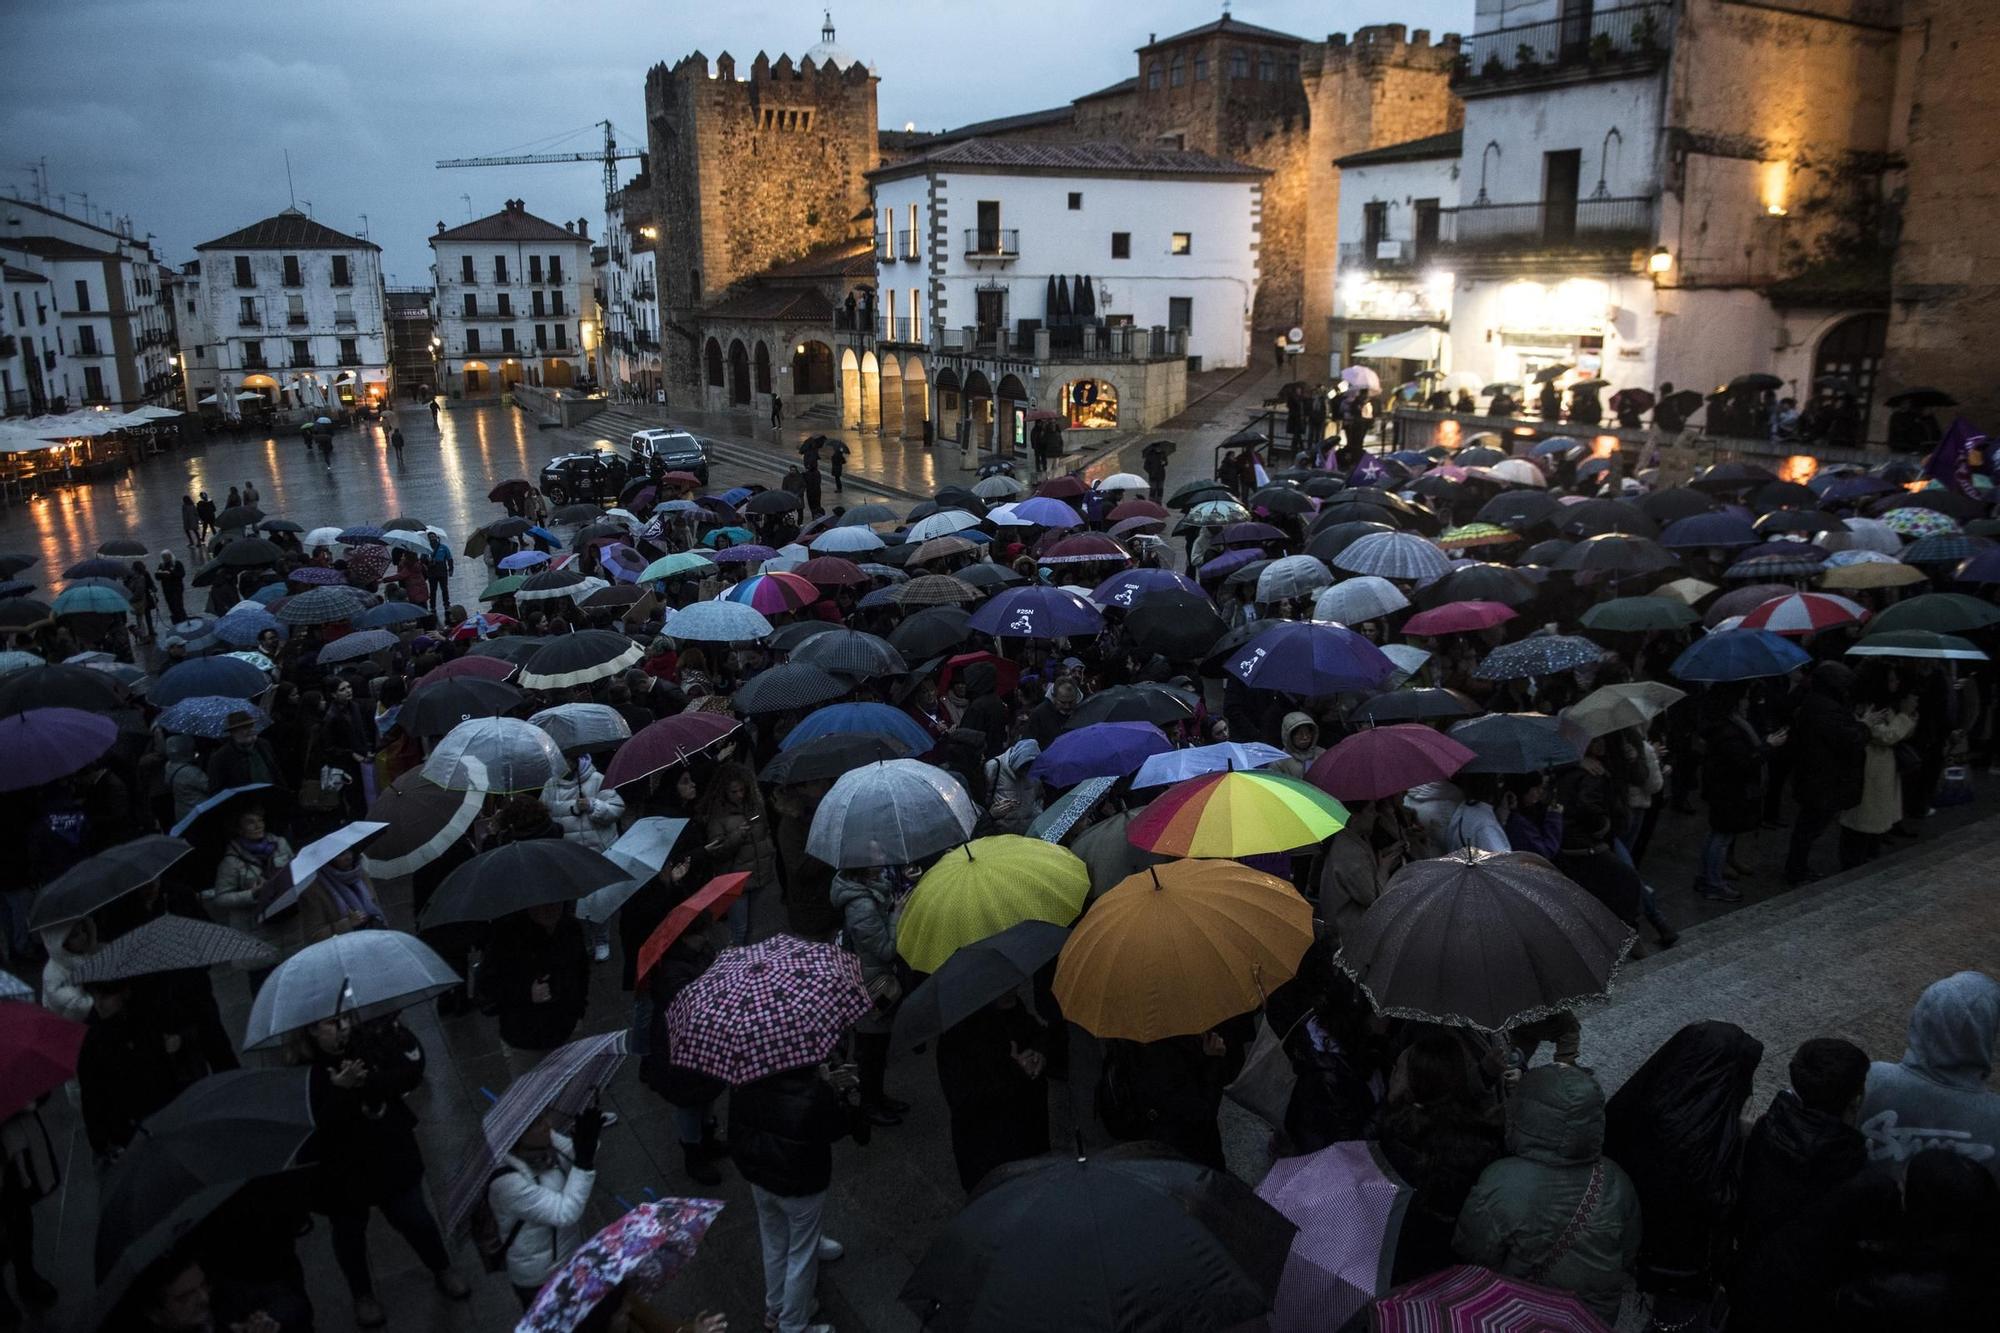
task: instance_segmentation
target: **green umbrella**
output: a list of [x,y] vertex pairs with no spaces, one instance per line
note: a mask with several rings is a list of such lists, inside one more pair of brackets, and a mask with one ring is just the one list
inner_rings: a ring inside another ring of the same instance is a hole
[[1683,601],[1670,597],[1649,595],[1618,598],[1590,607],[1580,618],[1583,627],[1606,632],[1622,632],[1631,633],[1681,628],[1697,622],[1700,616]]
[[515,574],[499,578],[490,583],[480,594],[480,600],[490,602],[511,595],[517,591],[525,580],[525,575]]
[[2000,623],[2000,608],[1973,596],[1959,593],[1931,593],[1917,596],[1893,605],[1876,615],[1863,632],[1867,637],[1907,630],[1923,630],[1946,635],[1963,633]]
[[52,612],[58,616],[89,613],[117,615],[129,614],[132,608],[126,598],[108,589],[92,587],[70,587],[55,598]]
[[703,553],[684,551],[670,554],[652,562],[639,575],[637,582],[644,583],[691,573],[711,571],[716,568],[716,562]]
[[1966,638],[1925,630],[1906,629],[1870,634],[1846,652],[1851,656],[1878,656],[1936,660],[1981,661],[1989,660],[1987,654]]

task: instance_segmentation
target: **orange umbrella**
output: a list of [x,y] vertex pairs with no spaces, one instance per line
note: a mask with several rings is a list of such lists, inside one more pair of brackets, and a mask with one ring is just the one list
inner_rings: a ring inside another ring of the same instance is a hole
[[749,872],[737,872],[716,877],[672,908],[643,944],[636,964],[635,986],[644,979],[666,950],[698,920],[717,920],[742,893],[750,878]]
[[1313,941],[1312,908],[1288,883],[1233,860],[1186,860],[1152,867],[1119,883],[1103,895],[1085,915],[1060,953],[1053,989],[1066,1017],[1098,1037],[1147,1041],[1205,1032],[1224,1020],[1259,1008],[1271,990],[1291,978]]

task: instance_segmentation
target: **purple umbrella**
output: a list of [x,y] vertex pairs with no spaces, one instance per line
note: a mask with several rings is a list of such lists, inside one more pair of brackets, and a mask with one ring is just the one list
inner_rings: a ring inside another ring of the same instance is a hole
[[1396,670],[1395,664],[1364,636],[1343,626],[1314,622],[1278,622],[1248,640],[1232,654],[1224,669],[1252,688],[1283,691],[1309,698],[1324,698],[1347,692],[1365,692],[1379,689]]
[[1207,561],[1198,568],[1197,576],[1200,580],[1207,581],[1222,577],[1264,556],[1261,550],[1253,547],[1229,551]]
[[1297,1226],[1271,1314],[1270,1328],[1276,1333],[1341,1327],[1372,1300],[1390,1289],[1395,1237],[1411,1191],[1367,1140],[1341,1141],[1311,1154],[1278,1159],[1257,1188],[1257,1194]]
[[310,586],[328,586],[345,585],[346,579],[343,571],[329,566],[316,566],[308,565],[289,570],[285,576],[288,582]]
[[1148,722],[1111,722],[1089,725],[1059,735],[1035,761],[1030,774],[1053,787],[1067,787],[1091,777],[1120,777],[1134,773],[1152,756],[1173,750],[1172,743],[1158,726]]
[[1012,511],[1017,518],[1033,525],[1052,528],[1068,528],[1081,526],[1084,521],[1073,507],[1063,501],[1045,496],[1036,496],[1014,505]]
[[1284,532],[1269,524],[1254,521],[1232,524],[1222,529],[1221,542],[1228,547],[1242,544],[1259,544],[1271,541],[1282,541],[1286,538]]
[[8,756],[4,771],[0,771],[0,790],[12,791],[35,787],[75,772],[107,752],[117,737],[117,724],[109,717],[69,707],[33,708],[0,720],[0,753]]
[[1058,588],[1032,586],[1003,591],[971,613],[967,623],[971,629],[998,637],[1045,639],[1095,635],[1105,627],[1102,615],[1084,599]]
[[777,554],[773,548],[753,543],[745,543],[724,548],[715,552],[711,558],[718,565],[737,563],[759,563],[772,558]]
[[1195,581],[1174,571],[1154,568],[1142,568],[1122,571],[1103,581],[1091,593],[1092,599],[1100,604],[1130,609],[1144,593],[1165,589],[1179,589],[1198,595],[1205,595]]

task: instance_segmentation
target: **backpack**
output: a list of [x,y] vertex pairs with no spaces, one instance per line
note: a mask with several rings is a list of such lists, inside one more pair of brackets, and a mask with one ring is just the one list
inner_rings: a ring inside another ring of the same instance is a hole
[[510,1167],[490,1174],[468,1217],[468,1231],[483,1270],[490,1274],[503,1273],[507,1266],[507,1255],[526,1223],[526,1218],[518,1219],[503,1239],[500,1232],[497,1217],[490,1204],[490,1187],[501,1177],[512,1172]]

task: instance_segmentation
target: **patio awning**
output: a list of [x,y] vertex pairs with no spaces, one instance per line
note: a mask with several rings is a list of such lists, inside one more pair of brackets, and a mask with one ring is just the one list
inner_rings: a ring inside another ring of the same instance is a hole
[[1435,327],[1425,326],[1390,335],[1360,347],[1354,354],[1357,359],[1402,359],[1429,362],[1440,360],[1444,342],[1444,333]]

